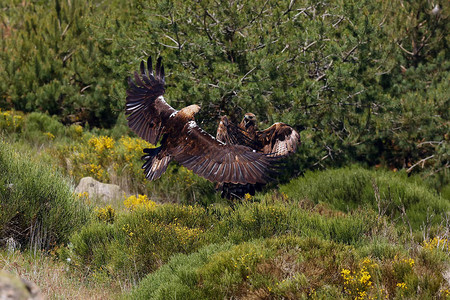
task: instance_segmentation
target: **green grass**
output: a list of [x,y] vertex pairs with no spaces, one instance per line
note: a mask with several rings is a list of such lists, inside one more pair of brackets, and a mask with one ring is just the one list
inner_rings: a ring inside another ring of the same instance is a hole
[[78,229],[86,222],[89,212],[89,208],[75,197],[68,181],[58,171],[54,170],[43,164],[33,162],[32,152],[19,153],[10,145],[0,139],[0,236],[7,238],[12,238],[21,244],[22,248],[33,247],[37,249],[48,249],[57,245],[68,242],[70,235]]
[[[450,210],[450,200],[443,195],[439,195],[431,190],[418,178],[410,179],[404,174],[398,174],[388,171],[379,170],[375,172],[355,166],[321,172],[309,172],[303,177],[293,180],[289,183],[280,187],[280,191],[285,193],[293,201],[309,200],[316,204],[325,203],[334,209],[345,212],[349,212],[360,207],[371,208],[381,215],[386,215],[395,220],[404,217],[405,221],[410,223],[413,230],[419,229],[427,220],[427,213],[435,215],[430,221],[434,226],[442,221],[441,217]],[[401,214],[404,207],[406,214]]]

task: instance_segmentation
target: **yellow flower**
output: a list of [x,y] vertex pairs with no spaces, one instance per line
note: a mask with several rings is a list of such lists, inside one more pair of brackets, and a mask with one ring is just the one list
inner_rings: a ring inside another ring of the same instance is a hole
[[402,289],[407,289],[407,286],[405,282],[400,282],[402,283],[397,283],[397,285],[396,286],[401,288]]
[[126,147],[127,152],[132,153],[134,152],[140,154],[144,148],[154,148],[154,146],[146,141],[139,138],[133,138],[126,136],[128,137],[121,137],[119,141],[122,145]]
[[441,291],[441,295],[445,297],[443,298],[446,299],[450,298],[450,291],[447,289]]
[[109,205],[103,208],[97,208],[95,209],[97,217],[98,220],[103,221],[109,223],[113,223],[115,219],[115,210]]
[[81,200],[81,198],[88,199],[89,197],[89,193],[85,191],[86,192],[78,193],[77,195]]
[[81,135],[83,131],[83,127],[79,125],[73,125],[74,130],[76,133]]
[[48,132],[46,132],[43,134],[49,138],[47,139],[53,140],[55,137],[52,133]]
[[147,196],[145,195],[140,195],[136,196],[132,195],[124,200],[124,204],[127,209],[133,210],[137,208],[138,207],[144,207],[148,209],[153,209],[156,207],[156,203],[153,201],[149,200]]
[[89,139],[88,144],[95,149],[97,153],[101,153],[106,149],[112,149],[114,145],[115,141],[111,138],[106,136],[101,136],[99,137],[93,137]]
[[365,299],[370,298],[369,293],[373,285],[371,278],[372,278],[367,268],[367,265],[373,266],[377,264],[370,264],[373,262],[369,258],[365,258],[360,264],[361,268],[357,271],[352,272],[350,269],[345,269],[345,268],[341,270],[341,275],[344,280],[344,292],[350,295],[355,295],[355,299]]
[[439,249],[443,250],[446,249],[448,250],[449,245],[448,244],[448,240],[447,238],[439,237],[434,237],[433,239],[424,241],[422,244],[424,248],[428,250]]

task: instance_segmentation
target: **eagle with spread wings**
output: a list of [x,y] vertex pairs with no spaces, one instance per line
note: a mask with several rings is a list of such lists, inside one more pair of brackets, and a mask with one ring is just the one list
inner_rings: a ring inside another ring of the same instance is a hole
[[152,180],[160,178],[173,159],[188,169],[212,182],[236,184],[248,184],[267,183],[278,159],[269,155],[255,150],[245,145],[226,143],[219,141],[199,127],[194,118],[195,114],[200,110],[200,106],[194,104],[177,110],[170,106],[163,97],[165,90],[165,81],[164,68],[161,62],[161,56],[157,61],[155,71],[153,69],[151,56],[147,61],[147,69],[143,60],[140,65],[140,73],[134,72],[134,80],[130,77],[128,81],[129,86],[127,90],[126,107],[126,113],[129,127],[140,137],[155,145],[159,142],[160,147],[144,149],[143,164],[142,168],[147,179]]
[[257,123],[256,116],[252,113],[246,113],[240,124],[236,126],[236,125],[228,121],[227,116],[222,116],[216,134],[216,139],[228,144],[235,144],[244,145],[256,150],[274,157],[280,157],[289,155],[295,152],[300,142],[300,136],[298,132],[290,126],[284,123],[280,122],[275,123],[267,129],[259,131],[257,127]]
[[[230,122],[227,116],[222,116],[216,134],[216,139],[224,143],[234,145],[245,145],[259,152],[273,157],[284,158],[294,153],[300,143],[300,134],[290,126],[284,123],[278,122],[266,129],[259,131],[257,127],[257,123],[256,116],[252,113],[246,113],[240,124],[236,125]],[[242,198],[247,192],[251,195],[255,195],[255,189],[260,187],[262,183],[250,184],[219,183],[216,187],[217,190],[221,190],[222,197],[229,198]]]

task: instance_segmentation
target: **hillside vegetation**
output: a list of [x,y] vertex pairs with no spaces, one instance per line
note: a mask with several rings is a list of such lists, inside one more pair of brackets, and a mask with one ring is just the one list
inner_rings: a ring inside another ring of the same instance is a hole
[[[426,1],[379,0],[289,1],[139,1],[77,1],[69,0],[35,1],[9,0],[0,2],[0,252],[0,269],[16,273],[38,284],[48,299],[331,299],[450,299],[449,229],[450,225],[449,145],[450,77],[448,4]],[[226,114],[237,123],[248,110],[257,115],[261,129],[279,120],[299,130],[302,142],[296,154],[289,158],[277,180],[252,197],[229,201],[221,198],[209,182],[174,162],[158,181],[148,182],[141,171],[142,148],[154,146],[135,136],[127,127],[124,111],[127,84],[126,79],[148,55],[163,57],[166,71],[166,100],[177,109],[195,102],[203,107],[196,119],[207,132],[215,133],[219,115]],[[120,186],[128,195],[106,204],[84,194],[74,194],[74,186],[85,176]]]

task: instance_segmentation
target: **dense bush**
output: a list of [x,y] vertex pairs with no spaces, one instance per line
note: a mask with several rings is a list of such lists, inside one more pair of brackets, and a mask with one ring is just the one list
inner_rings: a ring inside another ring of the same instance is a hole
[[331,298],[348,299],[362,299],[379,298],[400,299],[444,298],[449,295],[448,286],[441,273],[443,269],[442,262],[444,256],[440,255],[440,259],[429,259],[434,253],[426,249],[411,255],[397,252],[396,256],[379,259],[370,255],[365,256],[358,247],[344,245],[317,238],[304,238],[287,235],[263,240],[256,240],[232,246],[228,243],[218,245],[212,244],[189,255],[177,255],[157,271],[148,275],[127,297],[133,299],[220,299],[228,298],[263,299],[327,299]]
[[76,198],[69,184],[60,173],[34,161],[30,152],[22,153],[17,152],[10,146],[0,139],[0,230],[1,242],[5,243],[7,239],[11,238],[20,243],[21,248],[48,249],[67,242],[70,235],[82,226],[87,220],[89,210],[87,206]]
[[[421,185],[413,186],[405,176],[397,174],[387,176],[385,172],[368,171],[361,168],[354,168],[307,173],[304,179],[298,179],[280,189],[286,193],[270,193],[235,204],[232,209],[227,205],[216,204],[205,207],[174,204],[163,204],[139,205],[136,197],[136,205],[126,204],[133,210],[118,212],[112,221],[101,218],[87,225],[72,237],[73,248],[65,254],[80,266],[92,272],[105,272],[114,277],[139,279],[162,266],[176,253],[191,253],[206,245],[213,243],[220,244],[225,241],[238,244],[256,239],[269,238],[289,234],[304,238],[318,238],[342,245],[365,246],[362,251],[381,258],[393,258],[388,253],[402,253],[397,249],[383,248],[383,245],[407,240],[418,243],[433,237],[445,235],[445,215],[449,210],[449,200],[440,198]],[[386,202],[385,193],[391,192],[392,202]],[[382,197],[379,209],[375,200],[378,193]],[[425,209],[428,204],[432,210]],[[372,178],[376,184],[372,185]]]
[[419,229],[424,223],[429,222],[431,226],[442,222],[444,216],[450,209],[450,199],[435,193],[417,178],[408,179],[406,174],[396,174],[382,170],[374,172],[357,167],[353,167],[319,172],[307,172],[306,176],[293,180],[289,183],[280,187],[280,191],[284,192],[292,200],[296,201],[309,200],[316,204],[321,202],[326,203],[335,209],[347,212],[351,211],[358,207],[369,207],[382,215],[387,215],[393,218],[405,218],[404,222],[410,222],[413,229]]

